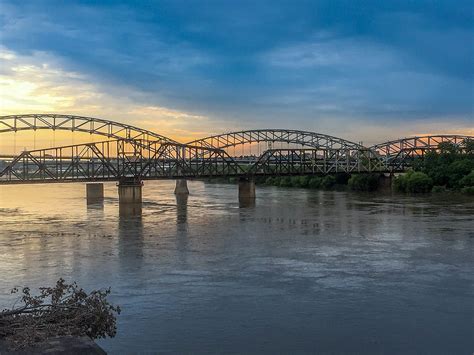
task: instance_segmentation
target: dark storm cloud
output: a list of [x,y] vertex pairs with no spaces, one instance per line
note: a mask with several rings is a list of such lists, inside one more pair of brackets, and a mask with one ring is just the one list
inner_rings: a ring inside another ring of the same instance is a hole
[[23,55],[43,50],[60,58],[65,68],[86,74],[105,89],[119,85],[145,93],[138,98],[148,103],[190,111],[210,116],[260,122],[263,127],[271,121],[284,123],[289,117],[309,125],[319,118],[373,121],[406,121],[431,118],[468,122],[473,119],[473,83],[474,73],[473,10],[471,1],[329,1],[142,1],[134,5],[111,1],[44,1],[2,1],[1,40],[3,46]]

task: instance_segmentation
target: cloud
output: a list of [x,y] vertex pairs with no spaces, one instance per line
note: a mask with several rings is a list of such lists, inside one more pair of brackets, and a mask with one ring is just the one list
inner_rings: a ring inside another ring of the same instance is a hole
[[261,65],[267,65],[267,72],[277,72],[280,86],[284,86],[284,90],[275,90],[274,96],[261,98],[262,103],[280,106],[297,105],[301,111],[313,112],[331,117],[349,116],[356,120],[367,119],[416,120],[445,115],[468,118],[472,113],[472,82],[463,78],[448,75],[446,72],[420,69],[415,58],[411,54],[400,50],[395,47],[375,42],[362,37],[341,37],[335,34],[325,33],[316,33],[310,40],[272,49],[260,56]]
[[203,130],[210,129],[213,124],[207,117],[164,107],[156,105],[150,105],[148,94],[132,90],[128,87],[116,87],[108,92],[90,77],[84,74],[65,70],[60,67],[60,62],[52,56],[43,52],[35,52],[31,55],[21,55],[3,47],[0,51],[0,90],[3,94],[0,98],[0,114],[4,115],[24,113],[62,113],[82,115],[104,118],[125,122],[156,131],[161,134],[186,141],[204,134]]
[[359,68],[374,70],[386,69],[389,66],[400,66],[393,49],[387,46],[378,45],[366,40],[355,38],[341,38],[326,32],[314,34],[312,39],[284,47],[277,48],[263,55],[262,60],[271,65],[295,69],[305,69],[331,67],[336,67],[340,70],[353,70]]
[[363,140],[378,139],[371,135],[395,132],[411,132],[413,127],[426,126],[441,127],[438,122],[446,122],[446,129],[465,129],[473,126],[472,11],[469,1],[460,0],[455,7],[449,2],[386,2],[367,0],[363,6],[353,1],[249,1],[238,5],[221,2],[185,2],[167,1],[138,3],[131,5],[122,2],[56,1],[5,1],[1,2],[0,27],[2,43],[8,51],[2,59],[2,111],[65,111],[120,120],[151,128],[161,134],[184,138],[239,129],[269,127],[306,129]]

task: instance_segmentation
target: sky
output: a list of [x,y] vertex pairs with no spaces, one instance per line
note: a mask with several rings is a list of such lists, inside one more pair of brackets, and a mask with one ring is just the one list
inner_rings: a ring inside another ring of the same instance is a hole
[[474,5],[472,0],[433,0],[405,1],[355,0],[231,1],[100,1],[0,0],[0,114],[37,113],[66,113],[105,118],[137,125],[184,142],[203,136],[235,130],[263,128],[287,128],[313,131],[371,144],[395,138],[428,133],[447,133],[474,134]]

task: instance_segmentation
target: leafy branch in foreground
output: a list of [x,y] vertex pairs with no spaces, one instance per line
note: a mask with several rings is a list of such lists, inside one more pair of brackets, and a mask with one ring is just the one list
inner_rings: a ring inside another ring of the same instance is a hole
[[44,341],[52,337],[69,335],[76,336],[87,336],[93,339],[109,337],[114,337],[116,333],[116,315],[120,313],[120,307],[109,304],[107,297],[110,293],[110,289],[98,290],[87,293],[75,283],[67,284],[64,279],[60,278],[54,287],[39,287],[39,295],[33,297],[29,287],[11,289],[11,293],[20,295],[19,301],[21,305],[10,309],[6,309],[0,312],[0,340],[4,340],[14,349],[23,348],[38,342]]

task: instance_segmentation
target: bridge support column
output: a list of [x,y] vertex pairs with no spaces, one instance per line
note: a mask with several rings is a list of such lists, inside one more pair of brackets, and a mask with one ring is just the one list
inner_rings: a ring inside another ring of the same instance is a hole
[[141,204],[142,200],[142,188],[143,184],[141,181],[134,179],[123,179],[117,184],[118,188],[119,200],[119,204]]
[[86,186],[86,194],[87,204],[92,204],[99,203],[103,202],[104,196],[104,188],[103,183],[87,183]]
[[240,178],[239,181],[239,199],[245,199],[247,200],[256,198],[255,185],[255,181],[251,178]]
[[393,173],[383,173],[385,174],[381,174],[378,181],[378,188],[383,191],[391,191],[392,187],[393,179],[394,178]]
[[186,179],[177,179],[176,182],[176,184],[174,192],[177,195],[188,195],[189,193],[189,192]]

